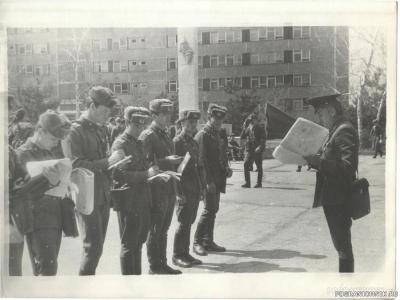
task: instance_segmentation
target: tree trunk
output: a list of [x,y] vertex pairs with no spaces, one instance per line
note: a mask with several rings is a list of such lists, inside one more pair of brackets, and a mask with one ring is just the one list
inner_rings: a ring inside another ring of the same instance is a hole
[[[363,102],[362,93],[360,93],[360,95],[357,100],[357,119],[358,131],[360,142],[359,147],[361,150],[362,146],[362,130],[363,132],[362,123],[362,110]],[[362,85],[361,89],[362,91],[364,87]]]
[[79,80],[79,74],[78,70],[79,66],[79,62],[77,60],[75,68],[75,90],[76,108],[76,118],[77,120],[80,116],[80,108],[79,91],[79,83],[78,78]]
[[382,96],[379,106],[377,116],[376,120],[377,119],[379,122],[380,118],[382,111],[383,105],[386,99],[386,93],[385,91],[382,95]]

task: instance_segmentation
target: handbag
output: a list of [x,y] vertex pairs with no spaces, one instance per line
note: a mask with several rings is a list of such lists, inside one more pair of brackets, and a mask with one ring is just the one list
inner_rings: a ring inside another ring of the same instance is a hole
[[369,214],[371,210],[370,207],[369,184],[368,180],[365,178],[357,178],[350,186],[350,190],[351,194],[350,198],[351,202],[351,212],[352,210],[351,216],[353,220],[359,219]]

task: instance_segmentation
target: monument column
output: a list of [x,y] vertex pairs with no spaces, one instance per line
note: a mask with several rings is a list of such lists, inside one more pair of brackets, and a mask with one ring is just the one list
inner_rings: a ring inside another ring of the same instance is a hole
[[188,109],[199,109],[198,88],[198,32],[197,28],[177,28],[178,42],[177,48],[178,52],[178,69],[179,91],[179,110]]

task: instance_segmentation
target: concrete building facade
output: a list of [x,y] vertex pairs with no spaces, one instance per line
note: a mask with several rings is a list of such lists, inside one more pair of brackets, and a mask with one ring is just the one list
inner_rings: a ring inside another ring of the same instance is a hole
[[[314,95],[331,93],[336,90],[344,95],[340,98],[346,102],[349,88],[348,72],[349,66],[349,36],[347,27],[208,27],[198,28],[198,53],[194,54],[198,64],[198,96],[200,109],[205,109],[210,102],[225,102],[232,96],[224,91],[226,85],[230,84],[245,89],[256,89],[263,100],[296,117],[313,118],[311,111],[305,100]],[[86,31],[84,35],[80,32],[74,32],[71,39],[71,29],[19,29],[9,29],[8,33],[10,90],[18,89],[30,82],[35,82],[36,75],[29,76],[22,75],[18,66],[31,64],[38,65],[49,65],[50,72],[38,75],[42,79],[56,86],[53,97],[62,101],[59,109],[73,115],[77,89],[82,96],[93,85],[103,85],[109,87],[125,104],[142,105],[163,92],[167,92],[169,96],[177,96],[179,92],[178,67],[179,46],[176,28],[95,28]],[[34,44],[24,50],[20,45]]]

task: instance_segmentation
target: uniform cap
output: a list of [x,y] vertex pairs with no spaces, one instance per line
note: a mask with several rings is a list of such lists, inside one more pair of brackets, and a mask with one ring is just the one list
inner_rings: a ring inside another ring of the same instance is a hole
[[156,113],[171,114],[173,110],[173,104],[170,100],[166,99],[153,99],[149,104],[149,109],[152,113]]
[[142,124],[142,125],[146,124],[150,116],[150,112],[147,108],[141,107],[137,107],[129,106],[125,108],[124,112],[124,116],[125,120],[138,124]]
[[56,111],[52,110],[47,110],[46,112],[40,115],[38,123],[40,123],[44,129],[45,128],[48,131],[55,137],[61,140],[65,139],[68,135],[70,133],[71,123],[66,115],[62,114],[60,114]]
[[110,117],[108,120],[108,122],[116,121],[115,120],[115,118],[114,117]]
[[201,116],[201,114],[199,110],[191,110],[187,109],[179,112],[179,120],[180,122],[188,119],[195,120],[199,120]]
[[226,107],[217,105],[218,104],[211,103],[210,104],[207,111],[208,114],[216,118],[217,119],[223,119],[226,115],[227,111]]
[[121,123],[121,118],[119,117],[116,118],[116,123]]
[[329,104],[334,103],[332,102],[338,101],[337,98],[338,96],[339,98],[340,94],[332,94],[334,95],[329,95],[314,97],[310,98],[306,100],[308,103],[314,107],[314,113],[316,114],[318,113],[325,107]]
[[117,98],[111,90],[107,88],[100,86],[93,86],[89,92],[89,96],[92,100],[100,105],[103,105],[109,108],[112,108],[117,102],[116,100]]

